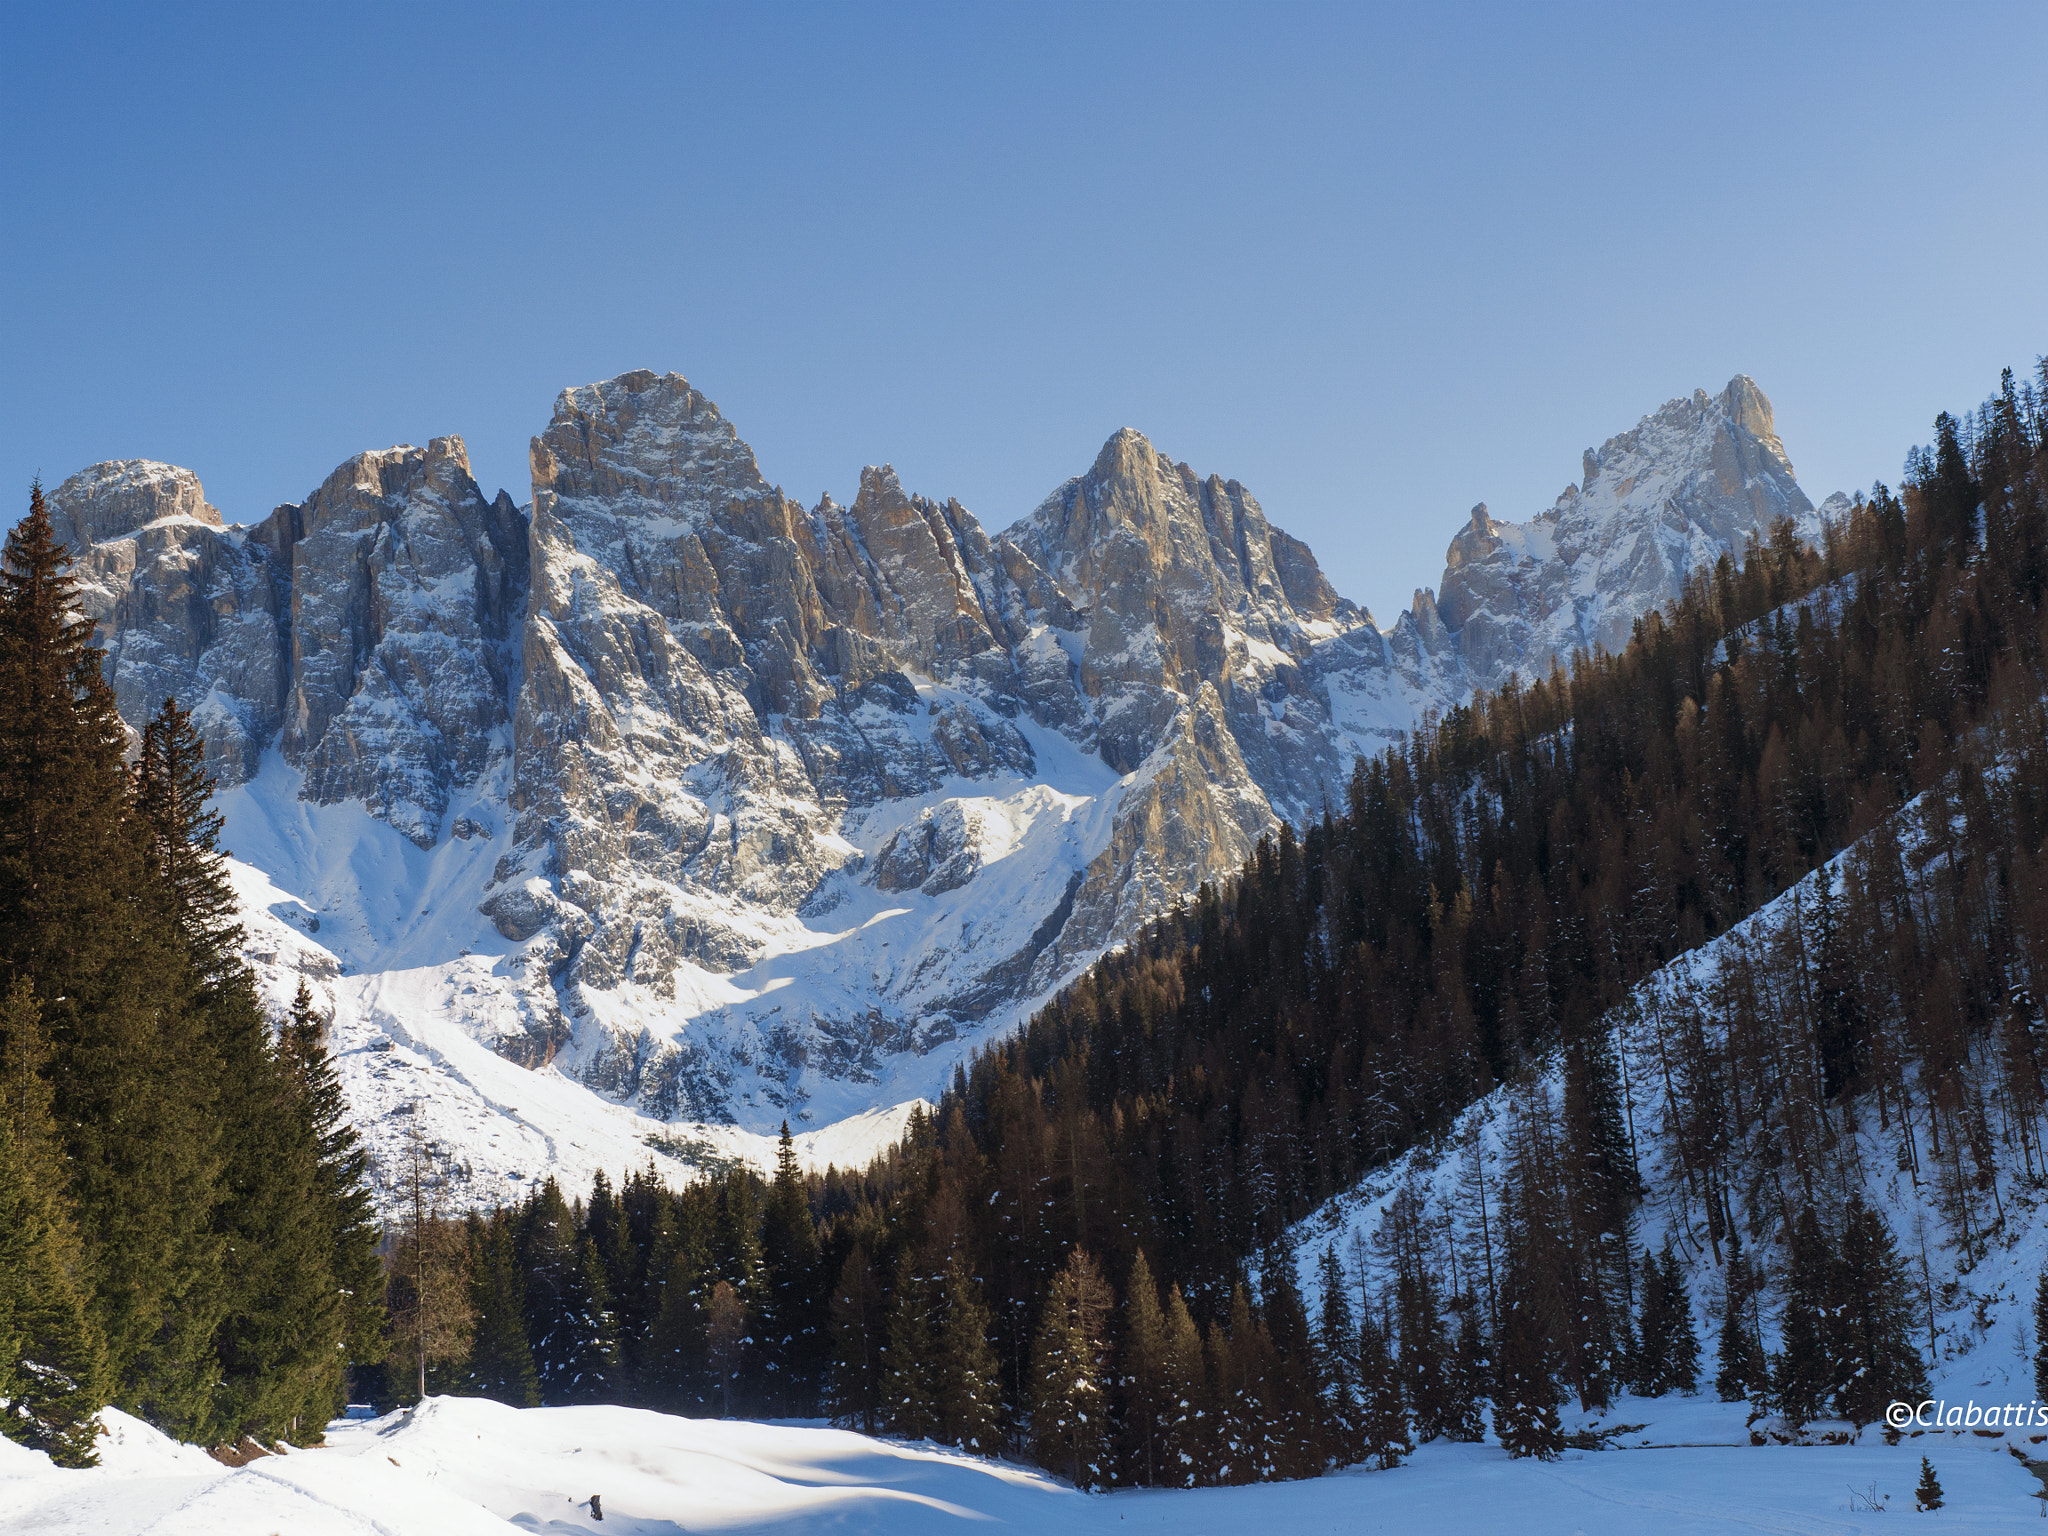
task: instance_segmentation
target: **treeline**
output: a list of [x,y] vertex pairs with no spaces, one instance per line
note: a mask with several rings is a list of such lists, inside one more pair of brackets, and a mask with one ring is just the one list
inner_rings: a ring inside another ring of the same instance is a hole
[[222,869],[199,740],[185,712],[168,700],[144,730],[135,764],[75,588],[38,486],[0,556],[0,1182],[0,1432],[72,1466],[94,1461],[95,1413],[111,1402],[190,1442],[316,1440],[344,1401],[346,1366],[382,1350],[381,1275],[362,1159],[310,1008],[275,1032],[239,953],[234,901]]
[[[788,1160],[773,1187],[788,1257],[748,1269],[746,1176],[673,1194],[642,1177],[561,1219],[559,1194],[473,1224],[466,1241],[472,1290],[495,1241],[532,1333],[542,1297],[592,1297],[633,1400],[771,1412],[829,1411],[860,1425],[1027,1454],[1087,1485],[1296,1475],[1485,1422],[1516,1452],[1554,1451],[1563,1393],[1597,1407],[1619,1391],[1688,1390],[1702,1379],[1687,1273],[1707,1276],[1716,1387],[1799,1422],[1833,1412],[1862,1420],[1878,1384],[1911,1384],[1937,1348],[1933,1270],[1862,1197],[1874,1156],[1928,1190],[1943,1218],[1931,1240],[1964,1273],[2006,1228],[2001,1179],[2045,1177],[2037,974],[2048,953],[2048,902],[2038,869],[2048,813],[2042,586],[2048,578],[2048,394],[2011,379],[1970,419],[1942,416],[1896,494],[1880,485],[1813,549],[1780,525],[1764,543],[1703,573],[1624,650],[1476,700],[1357,770],[1345,811],[1265,842],[1237,882],[1159,923],[960,1074],[938,1110],[870,1169],[801,1180]],[[1392,1208],[1370,1255],[1324,1255],[1313,1306],[1299,1294],[1284,1229],[1362,1173],[1416,1147],[1470,1161],[1454,1216],[1415,1197]],[[1694,983],[1624,1008],[1642,978],[1753,914],[1867,832],[1844,872],[1792,897]],[[533,1282],[520,1232],[576,1229],[582,1289]],[[1499,1085],[1516,1090],[1497,1143],[1458,1150],[1448,1136],[1464,1108]],[[631,1261],[601,1258],[631,1201],[709,1239],[631,1239]],[[1671,1248],[1643,1249],[1649,1182],[1680,1213]]]

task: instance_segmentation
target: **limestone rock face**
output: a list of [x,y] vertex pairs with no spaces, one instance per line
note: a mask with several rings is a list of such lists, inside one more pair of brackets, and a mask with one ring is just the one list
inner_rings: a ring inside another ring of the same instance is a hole
[[269,910],[333,949],[336,989],[388,1032],[456,1026],[518,1064],[560,1070],[602,1096],[655,1117],[820,1122],[939,1089],[959,1058],[1198,887],[1233,874],[1268,832],[1343,804],[1356,761],[1512,672],[1538,672],[1579,644],[1613,644],[1696,569],[1783,515],[1816,527],[1753,383],[1675,402],[1584,458],[1582,482],[1530,523],[1500,522],[1481,504],[1452,541],[1445,576],[1385,630],[1333,590],[1307,546],[1273,526],[1245,486],[1176,461],[1129,429],[1009,530],[992,537],[960,503],[910,493],[889,466],[865,468],[851,504],[800,505],[771,483],[717,406],[678,375],[640,371],[563,392],[531,451],[532,505],[484,499],[457,438],[361,454],[253,528],[224,527],[188,471],[133,461],[94,467],[55,493],[126,720],[137,725],[167,692],[197,702],[231,827],[292,899]]
[[226,529],[191,471],[149,461],[127,460],[95,465],[64,481],[48,498],[57,534],[74,552],[82,610],[96,621],[95,643],[109,650],[108,671],[124,721],[136,732],[166,697],[176,696],[194,715],[213,773],[228,785],[247,779],[279,726],[287,671],[282,641],[283,591],[280,571],[266,549],[236,529]]
[[1498,522],[1481,503],[1450,544],[1437,611],[1445,628],[1456,633],[1456,651],[1472,686],[1494,687],[1511,671],[1539,675],[1580,647],[1617,650],[1627,642],[1635,620],[1678,597],[1688,574],[1730,552],[1739,560],[1750,537],[1766,538],[1777,519],[1789,518],[1803,538],[1816,538],[1820,523],[1776,435],[1771,404],[1750,378],[1738,375],[1717,397],[1695,390],[1583,455],[1581,482],[1567,486],[1553,507],[1524,524]]
[[135,730],[169,696],[192,710],[218,782],[231,786],[254,776],[269,745],[305,772],[304,796],[320,804],[355,800],[424,849],[438,842],[451,788],[473,782],[509,748],[505,674],[525,591],[525,518],[504,494],[487,503],[471,477],[461,439],[440,437],[429,446],[361,454],[339,468],[304,504],[281,506],[254,528],[224,527],[191,471],[136,460],[97,465],[66,481],[50,498],[60,532],[77,556],[84,608],[94,619],[124,720]]
[[436,845],[452,787],[474,782],[495,756],[505,753],[507,644],[516,631],[525,585],[525,521],[506,495],[487,503],[471,475],[462,439],[444,436],[421,448],[403,447],[358,455],[339,467],[303,505],[280,507],[254,535],[286,563],[290,596],[290,675],[281,745],[286,760],[304,769],[306,797],[322,803],[356,800],[423,849]]

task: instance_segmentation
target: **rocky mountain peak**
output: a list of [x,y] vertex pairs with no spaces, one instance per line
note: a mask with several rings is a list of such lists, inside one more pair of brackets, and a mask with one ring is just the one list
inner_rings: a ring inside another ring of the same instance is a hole
[[222,525],[219,511],[206,502],[198,476],[188,469],[149,460],[132,459],[98,463],[66,479],[48,498],[59,537],[75,549],[132,535],[148,525],[167,518],[189,519],[217,528]]
[[1803,537],[1815,537],[1819,523],[1776,434],[1770,402],[1748,376],[1737,376],[1716,396],[1700,390],[1668,402],[1630,429],[1583,453],[1580,484],[1567,486],[1553,507],[1524,523],[1500,523],[1478,508],[1450,544],[1437,604],[1472,686],[1493,687],[1511,670],[1538,675],[1579,647],[1619,648],[1638,617],[1676,598],[1689,571],[1766,534],[1778,517],[1791,517]]

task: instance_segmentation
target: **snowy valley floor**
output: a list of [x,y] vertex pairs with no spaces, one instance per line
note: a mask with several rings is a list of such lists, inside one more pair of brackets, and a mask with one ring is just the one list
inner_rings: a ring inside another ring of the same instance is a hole
[[[1156,1530],[1205,1536],[1371,1532],[1505,1532],[1578,1536],[1762,1531],[1817,1536],[1907,1528],[1967,1532],[2042,1529],[2040,1486],[1997,1438],[1931,1433],[1888,1448],[1873,1432],[1853,1446],[1748,1446],[1742,1408],[1695,1400],[1624,1403],[1610,1421],[1651,1421],[1621,1449],[1570,1454],[1555,1464],[1510,1461],[1496,1447],[1431,1445],[1395,1471],[1353,1471],[1304,1482],[1240,1488],[1086,1496],[1023,1468],[822,1428],[684,1419],[610,1406],[519,1411],[477,1400],[433,1399],[421,1411],[333,1427],[328,1445],[231,1469],[112,1412],[99,1470],[55,1471],[44,1458],[0,1441],[0,1531],[128,1536],[462,1536],[587,1532],[608,1536],[680,1536],[684,1533],[951,1533],[1002,1529],[1076,1536]],[[1948,1501],[1935,1515],[1915,1513],[1911,1495],[1923,1452],[1936,1464]],[[1861,1507],[1872,1490],[1889,1510],[1875,1515]],[[588,1497],[601,1496],[604,1521],[592,1520]],[[2043,1450],[2017,1433],[2011,1439],[2031,1455]]]

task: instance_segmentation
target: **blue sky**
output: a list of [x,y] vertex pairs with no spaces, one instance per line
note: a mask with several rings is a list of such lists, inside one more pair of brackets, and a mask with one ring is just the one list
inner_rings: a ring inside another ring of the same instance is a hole
[[1774,400],[1787,449],[1812,495],[1892,478],[1938,408],[1968,406],[2048,346],[2048,6],[1476,6],[447,6],[10,7],[0,186],[0,487],[133,455],[190,465],[231,522],[299,498],[358,449],[461,433],[485,487],[527,496],[525,450],[561,387],[642,366],[682,372],[719,403],[787,491],[851,497],[861,464],[892,461],[913,490],[958,497],[994,529],[1023,514],[1126,424],[1197,469],[1240,479],[1383,623],[1440,574],[1444,546],[1476,499],[1519,519],[1547,507],[1593,445],[1670,397],[1748,371]]

